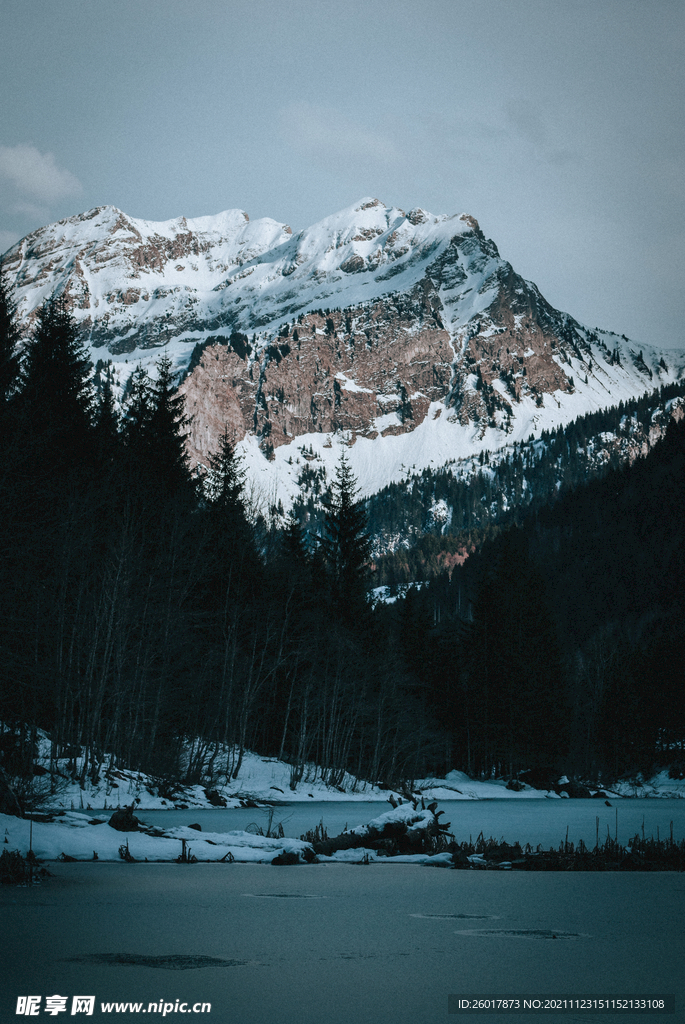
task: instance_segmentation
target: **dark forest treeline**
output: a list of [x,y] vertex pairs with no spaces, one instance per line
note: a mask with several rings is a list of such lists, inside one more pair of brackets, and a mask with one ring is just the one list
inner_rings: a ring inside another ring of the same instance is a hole
[[1,720],[18,732],[2,737],[4,769],[18,771],[31,760],[34,727],[50,732],[54,758],[69,756],[83,783],[100,772],[105,756],[166,781],[224,781],[237,776],[245,750],[287,759],[296,785],[307,762],[315,762],[332,785],[349,769],[361,778],[390,784],[457,767],[475,774],[514,776],[527,769],[605,778],[682,759],[684,635],[682,597],[685,454],[682,424],[673,426],[647,459],[568,493],[563,500],[486,539],[478,553],[392,606],[371,609],[368,523],[347,463],[341,462],[315,531],[306,533],[295,515],[277,535],[246,509],[241,464],[231,438],[225,435],[203,479],[190,475],[183,450],[184,415],[168,359],[161,358],[154,382],[139,367],[129,382],[125,417],[118,419],[104,366],[94,378],[68,311],[58,299],[43,307],[20,365],[15,356],[17,337],[10,303],[3,289],[0,295],[0,480],[1,550],[0,569]]
[[203,480],[190,475],[183,448],[184,416],[168,359],[160,359],[154,382],[138,367],[127,388],[126,416],[118,421],[105,367],[99,367],[97,388],[71,316],[59,299],[43,307],[20,367],[16,360],[11,303],[3,290],[2,401],[0,636],[3,680],[0,720],[22,730],[18,750],[7,752],[6,764],[31,755],[30,726],[49,731],[55,758],[86,753],[79,769],[82,781],[97,775],[107,753],[121,763],[165,779],[198,780],[208,770],[219,779],[237,775],[245,749],[289,759],[295,783],[307,762],[316,762],[333,785],[348,768],[364,778],[391,781],[417,774],[427,738],[434,729],[428,709],[405,680],[367,604],[367,545],[364,508],[356,500],[354,479],[342,461],[316,544],[307,543],[294,517],[280,537],[268,537],[263,523],[247,514],[240,463],[231,439],[226,435]]
[[685,419],[671,421],[664,438],[648,456],[573,491],[484,543],[478,552],[411,595],[400,615],[425,626],[412,637],[413,661],[425,687],[442,680],[431,706],[443,721],[451,721],[452,759],[474,773],[495,769],[506,777],[532,764],[590,779],[613,779],[632,771],[679,764],[685,771],[685,518]]

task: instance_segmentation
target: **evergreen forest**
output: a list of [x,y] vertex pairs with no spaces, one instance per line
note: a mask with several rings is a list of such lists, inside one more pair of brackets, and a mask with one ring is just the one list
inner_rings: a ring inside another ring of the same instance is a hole
[[[0,643],[2,650],[0,767],[9,776],[32,772],[37,729],[49,732],[54,759],[69,758],[83,785],[108,762],[148,773],[161,785],[236,779],[246,750],[287,760],[294,787],[312,762],[330,785],[339,785],[348,770],[361,779],[394,787],[427,774],[458,768],[477,776],[513,779],[566,773],[579,779],[606,780],[663,766],[683,773],[685,729],[685,620],[682,589],[684,575],[685,421],[671,420],[663,440],[631,466],[607,466],[592,479],[573,469],[561,494],[556,484],[538,488],[535,500],[505,503],[517,510],[469,539],[468,557],[436,566],[425,583],[389,604],[374,604],[369,594],[391,571],[371,550],[374,525],[384,505],[387,519],[424,515],[420,485],[409,504],[388,490],[363,503],[344,456],[312,516],[305,493],[287,518],[274,519],[251,506],[235,440],[226,432],[205,470],[191,473],[184,449],[185,413],[169,359],[160,357],[154,380],[139,366],[129,380],[123,416],[118,413],[106,367],[93,371],[65,302],[56,297],[41,308],[20,359],[14,308],[5,286],[0,289]],[[513,494],[527,472],[552,481],[566,434],[501,464]],[[457,512],[455,531],[485,524],[468,521],[468,497],[448,494]],[[483,474],[500,506],[497,473]]]

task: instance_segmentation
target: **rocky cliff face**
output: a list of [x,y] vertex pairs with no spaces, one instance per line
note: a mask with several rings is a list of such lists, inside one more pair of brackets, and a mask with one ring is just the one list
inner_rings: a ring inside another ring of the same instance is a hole
[[4,260],[27,332],[40,302],[55,292],[65,293],[95,357],[118,363],[122,383],[138,362],[153,362],[164,347],[184,376],[182,387],[192,419],[189,448],[194,461],[204,461],[226,426],[256,456],[283,467],[296,439],[328,449],[335,441],[376,443],[375,456],[364,443],[355,457],[366,489],[381,485],[413,458],[412,465],[444,461],[453,454],[501,444],[675,379],[684,369],[673,356],[632,345],[627,339],[582,327],[575,319],[550,307],[534,285],[518,276],[471,216],[434,216],[419,209],[406,213],[369,198],[295,235],[288,226],[267,219],[251,222],[243,211],[228,211],[217,216],[155,224],[131,218],[106,206],[34,232],[9,251]]
[[342,431],[370,439],[409,431],[424,420],[431,402],[442,401],[449,392],[454,356],[449,334],[422,295],[416,297],[421,312],[414,311],[412,297],[407,302],[386,300],[340,310],[302,314],[291,324],[284,325],[279,336],[262,353],[238,355],[242,335],[227,344],[215,343],[207,346],[182,386],[192,421],[190,442],[196,458],[213,446],[225,423],[241,440],[249,431],[259,437],[265,453],[271,454],[274,448],[311,433],[331,434]]

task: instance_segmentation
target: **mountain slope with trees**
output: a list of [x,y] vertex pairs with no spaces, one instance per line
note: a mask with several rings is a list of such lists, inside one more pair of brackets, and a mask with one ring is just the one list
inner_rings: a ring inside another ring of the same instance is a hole
[[[425,684],[434,686],[430,710],[452,724],[450,759],[471,772],[495,769],[507,778],[536,766],[548,780],[563,773],[590,779],[615,779],[625,773],[682,763],[685,740],[685,599],[681,585],[685,568],[685,529],[682,512],[685,489],[685,420],[671,420],[665,435],[648,456],[566,493],[564,497],[531,513],[521,525],[505,528],[466,559],[409,598],[424,628],[415,639],[414,663],[424,666]],[[399,601],[385,613],[402,618],[404,601]]]
[[[273,536],[249,507],[241,458],[230,435],[226,433],[206,473],[191,475],[185,456],[183,400],[171,387],[168,363],[162,360],[154,383],[138,372],[125,419],[112,432],[106,375],[100,368],[101,396],[95,402],[89,367],[74,340],[76,326],[58,299],[41,309],[37,329],[3,406],[0,500],[3,557],[0,569],[0,639],[3,651],[0,719],[5,723],[4,770],[30,770],[37,728],[50,732],[55,760],[83,751],[81,782],[101,771],[104,759],[152,773],[163,785],[180,777],[197,782],[209,769],[227,778],[236,773],[248,748],[289,758],[295,785],[305,763],[315,761],[331,784],[353,766],[363,778],[396,779],[416,773],[415,720],[406,702],[402,681],[388,661],[368,601],[365,517],[349,467],[342,461],[318,541],[305,543],[295,519],[281,536]],[[51,346],[53,371],[70,403],[55,388],[52,403],[34,414],[44,347]],[[21,460],[14,456],[30,421],[32,442]]]
[[[390,784],[457,767],[476,774],[514,778],[526,771],[608,779],[630,770],[682,760],[683,733],[683,482],[685,478],[685,421],[674,421],[647,457],[566,490],[553,503],[533,502],[519,524],[500,521],[497,533],[422,589],[389,606],[371,606],[368,514],[347,460],[340,460],[333,485],[308,521],[305,496],[280,530],[254,511],[245,484],[245,468],[234,436],[226,429],[206,469],[192,473],[185,455],[186,412],[163,358],[154,382],[137,370],[122,422],[112,405],[107,368],[90,369],[71,314],[58,299],[44,305],[21,365],[9,361],[1,418],[0,487],[0,642],[3,652],[0,756],[4,773],[31,776],[38,728],[52,736],[53,770],[67,758],[82,782],[119,764],[153,774],[160,785],[234,778],[247,749],[289,760],[293,787],[313,761],[329,784],[338,783],[347,769],[361,779]],[[12,303],[5,303],[0,352],[13,351]],[[46,364],[59,387],[43,392]],[[544,443],[567,444],[563,434]]]

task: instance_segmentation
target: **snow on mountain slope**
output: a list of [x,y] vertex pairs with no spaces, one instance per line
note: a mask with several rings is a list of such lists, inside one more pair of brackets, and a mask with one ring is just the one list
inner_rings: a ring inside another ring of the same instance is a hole
[[183,388],[192,422],[188,448],[194,461],[205,461],[226,426],[242,441],[253,480],[271,498],[290,499],[305,460],[330,468],[344,445],[365,494],[415,470],[502,446],[677,379],[684,372],[685,356],[640,346],[607,332],[590,330],[548,304],[535,285],[519,277],[469,215],[435,216],[417,208],[408,213],[368,198],[294,235],[289,227],[266,218],[252,222],[244,212],[234,209],[215,216],[155,223],[128,217],[114,207],[103,207],[33,232],[10,250],[3,259],[27,333],[39,305],[51,294],[64,293],[96,358],[114,361],[122,384],[139,362],[152,365],[164,349],[185,376]]
[[[190,354],[189,345],[219,329],[249,331],[276,323],[300,309],[325,304],[334,296],[344,297],[344,305],[359,302],[389,289],[377,285],[401,271],[403,288],[421,279],[426,256],[450,239],[469,218],[426,218],[419,212],[408,218],[400,210],[388,210],[376,200],[367,200],[293,236],[290,227],[265,218],[251,223],[246,213],[234,209],[212,217],[154,223],[130,218],[114,207],[101,207],[34,232],[11,248],[4,258],[6,270],[15,283],[20,316],[28,321],[45,298],[56,292],[65,292],[94,349],[105,348],[114,356],[167,346],[172,340],[186,344],[175,348],[179,359]],[[399,260],[399,264],[377,275],[378,270]]]

